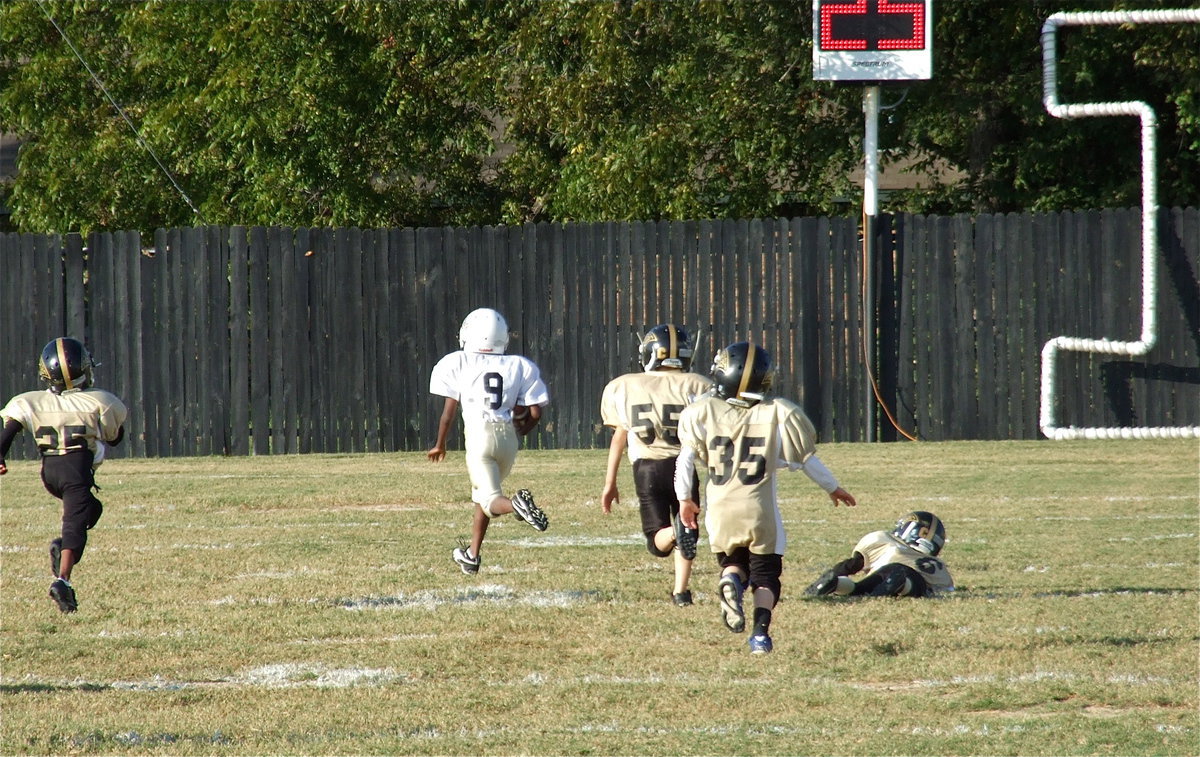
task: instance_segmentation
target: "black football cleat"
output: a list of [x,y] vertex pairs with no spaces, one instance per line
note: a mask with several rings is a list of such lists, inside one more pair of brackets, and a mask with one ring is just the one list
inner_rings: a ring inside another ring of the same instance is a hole
[[70,583],[64,579],[59,578],[51,584],[49,591],[49,596],[56,601],[61,612],[64,613],[72,613],[76,611],[78,607],[76,595],[74,590]]
[[673,522],[676,546],[684,558],[688,560],[694,560],[696,556],[699,534],[698,529],[686,528],[677,514],[673,518]]
[[537,531],[545,531],[548,527],[548,518],[536,504],[530,491],[522,488],[511,497],[511,501],[514,513],[520,519],[528,523]]

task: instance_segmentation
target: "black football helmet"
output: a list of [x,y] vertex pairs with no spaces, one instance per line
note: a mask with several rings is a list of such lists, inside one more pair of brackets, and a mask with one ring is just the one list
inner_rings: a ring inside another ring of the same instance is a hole
[[715,384],[716,394],[730,404],[742,407],[750,407],[762,400],[772,384],[775,372],[770,354],[759,346],[749,342],[737,342],[717,352],[710,372]]
[[642,339],[639,350],[639,357],[644,370],[648,372],[662,368],[675,368],[686,371],[690,368],[694,351],[694,344],[687,331],[673,324],[660,324],[649,330]]
[[945,541],[945,530],[943,524],[937,516],[927,511],[915,511],[907,514],[898,520],[893,532],[896,537],[912,546],[916,549],[932,556],[940,553]]
[[51,391],[57,393],[74,389],[85,389],[92,386],[94,362],[84,345],[77,339],[70,337],[59,337],[46,344],[42,351],[39,361],[39,377],[48,384]]

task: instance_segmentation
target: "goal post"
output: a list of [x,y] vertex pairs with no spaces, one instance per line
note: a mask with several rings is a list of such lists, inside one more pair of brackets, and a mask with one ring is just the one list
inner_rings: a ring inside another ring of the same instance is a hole
[[1141,205],[1142,291],[1141,333],[1137,342],[1065,336],[1054,337],[1044,344],[1041,353],[1040,429],[1049,439],[1124,439],[1200,437],[1200,427],[1062,427],[1058,425],[1054,401],[1058,352],[1070,351],[1136,357],[1145,356],[1157,342],[1156,303],[1157,298],[1158,216],[1155,140],[1157,123],[1154,111],[1148,104],[1138,101],[1077,103],[1066,104],[1059,101],[1057,87],[1057,32],[1060,27],[1079,26],[1200,23],[1200,8],[1171,10],[1073,12],[1054,13],[1044,22],[1041,32],[1043,55],[1043,103],[1051,116],[1065,119],[1089,117],[1135,116],[1140,119],[1142,201]]

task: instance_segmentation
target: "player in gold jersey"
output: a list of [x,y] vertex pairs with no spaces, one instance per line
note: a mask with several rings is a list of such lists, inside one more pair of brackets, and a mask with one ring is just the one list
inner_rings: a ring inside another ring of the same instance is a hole
[[850,557],[840,562],[815,581],[805,592],[810,595],[918,597],[931,597],[954,590],[955,586],[949,570],[939,556],[945,541],[945,529],[941,520],[930,511],[914,511],[900,518],[892,531],[874,531],[863,536],[856,545]]
[[773,610],[780,598],[782,563],[786,540],[778,504],[775,474],[779,467],[803,471],[828,493],[834,505],[856,506],[856,501],[816,456],[816,430],[801,408],[789,400],[765,397],[774,375],[770,354],[755,344],[741,341],[718,351],[711,370],[716,392],[689,405],[680,415],[679,436],[682,447],[677,464],[675,491],[680,503],[680,520],[694,528],[699,508],[686,486],[696,466],[707,469],[705,524],[711,547],[723,571],[718,587],[724,624],[734,633],[746,630],[743,595],[747,583],[751,588],[754,606],[753,631],[749,639],[751,653],[770,653],[774,647],[769,631]]
[[96,525],[102,513],[102,504],[91,491],[95,487],[94,470],[104,460],[105,444],[118,445],[123,437],[127,410],[122,401],[109,392],[92,387],[94,362],[83,344],[74,338],[60,336],[44,346],[39,362],[39,375],[49,385],[47,390],[26,392],[13,397],[0,411],[4,426],[0,432],[0,476],[8,473],[4,459],[17,435],[24,429],[33,432],[42,460],[41,475],[45,488],[63,503],[61,535],[50,543],[51,566],[54,580],[48,593],[64,614],[76,611],[78,604],[71,578],[72,570],[82,557],[90,529]]
[[[601,502],[603,513],[610,514],[613,502],[619,502],[617,476],[622,456],[626,449],[632,466],[643,531],[649,552],[660,559],[673,555],[674,565],[673,602],[679,607],[693,604],[689,584],[699,531],[683,527],[678,518],[678,505],[674,490],[675,463],[680,447],[676,430],[679,414],[688,403],[713,388],[709,378],[689,372],[695,345],[687,331],[673,324],[659,324],[646,333],[638,349],[643,371],[620,376],[607,383],[600,400],[602,422],[613,429]],[[698,484],[693,476],[693,496],[698,496]]]

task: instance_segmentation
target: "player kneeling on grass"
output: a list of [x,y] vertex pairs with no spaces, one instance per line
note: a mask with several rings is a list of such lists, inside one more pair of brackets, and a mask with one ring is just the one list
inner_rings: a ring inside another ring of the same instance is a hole
[[[672,601],[678,606],[692,605],[692,593],[688,587],[697,546],[698,530],[684,527],[678,518],[678,504],[674,488],[675,464],[680,448],[677,432],[678,416],[685,406],[712,388],[711,380],[690,371],[694,345],[686,331],[672,324],[660,324],[646,333],[638,349],[643,371],[620,376],[607,383],[601,398],[601,415],[604,424],[613,428],[601,501],[603,513],[610,514],[613,502],[619,502],[617,475],[623,452],[628,448],[640,510],[642,529],[651,555],[662,558],[673,556],[675,568]],[[698,498],[698,482],[693,474],[692,499]]]
[[5,458],[16,436],[25,428],[34,433],[42,461],[41,478],[47,491],[61,500],[63,509],[61,535],[50,542],[50,560],[54,579],[48,591],[62,613],[76,612],[78,605],[76,594],[70,579],[74,566],[81,560],[88,537],[87,533],[100,519],[103,507],[91,490],[96,487],[94,472],[104,459],[105,444],[118,445],[123,438],[127,409],[120,399],[106,391],[92,387],[94,362],[83,344],[74,338],[60,336],[44,346],[39,362],[39,375],[48,385],[48,391],[31,391],[14,396],[0,411],[4,426],[0,433],[0,476],[7,473]]
[[816,430],[799,405],[782,398],[766,398],[774,373],[769,353],[750,342],[738,342],[718,351],[711,371],[716,393],[702,398],[682,410],[679,422],[680,453],[677,464],[675,490],[680,503],[680,518],[688,527],[695,527],[699,508],[690,495],[690,479],[697,464],[707,469],[705,525],[711,547],[723,571],[718,586],[723,622],[733,633],[746,630],[743,596],[746,585],[751,587],[754,606],[753,631],[748,642],[752,654],[771,653],[773,645],[769,632],[772,613],[780,597],[782,564],[786,538],[777,501],[775,474],[779,466],[802,470],[828,493],[835,505],[857,503],[816,456]]
[[[945,542],[945,529],[939,518],[928,511],[914,511],[900,518],[892,531],[879,530],[864,535],[855,547],[852,556],[840,562],[820,576],[804,593],[811,595],[918,597],[929,597],[955,589],[953,580],[944,562],[938,557]],[[863,574],[857,581],[853,576]]]
[[[471,541],[452,551],[452,558],[465,574],[477,574],[481,564],[480,549],[491,519],[511,512],[538,531],[546,531],[548,520],[527,489],[521,489],[510,498],[503,494],[501,484],[513,467],[519,447],[518,434],[527,435],[539,423],[542,407],[549,403],[548,390],[535,363],[524,356],[504,354],[510,339],[507,324],[501,313],[482,307],[470,313],[463,321],[459,335],[460,349],[443,357],[432,370],[429,392],[445,397],[436,444],[426,453],[430,461],[439,462],[445,458],[447,437],[460,406],[463,414],[466,460],[475,508]],[[514,409],[519,405],[525,408],[514,418]]]

